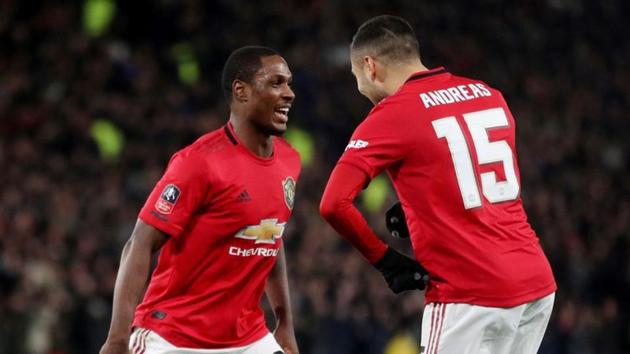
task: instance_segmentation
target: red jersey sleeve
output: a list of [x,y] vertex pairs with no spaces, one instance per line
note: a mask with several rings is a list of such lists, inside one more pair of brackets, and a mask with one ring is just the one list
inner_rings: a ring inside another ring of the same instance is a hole
[[163,176],[157,183],[140,212],[138,218],[173,237],[178,237],[191,217],[200,206],[204,204],[208,191],[209,184],[207,174],[206,162],[189,149],[177,153],[172,157]]
[[394,105],[383,101],[373,109],[362,123],[358,126],[338,163],[345,163],[353,165],[364,172],[372,179],[390,166],[402,160],[406,154],[410,145],[408,141],[406,131],[408,123],[404,117],[397,113]]
[[370,263],[374,264],[382,258],[388,246],[380,240],[369,226],[353,202],[367,181],[367,177],[364,172],[350,165],[341,163],[336,166],[333,171],[324,192],[320,205],[320,213],[330,224],[333,228],[357,249]]

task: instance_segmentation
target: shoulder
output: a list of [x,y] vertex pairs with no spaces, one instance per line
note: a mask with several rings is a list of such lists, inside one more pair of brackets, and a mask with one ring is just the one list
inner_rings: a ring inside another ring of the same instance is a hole
[[275,149],[274,153],[277,153],[277,160],[280,160],[280,163],[285,166],[291,171],[295,172],[299,175],[301,168],[301,159],[300,155],[297,150],[292,147],[286,140],[280,137],[275,137]]
[[280,157],[285,159],[296,160],[299,165],[300,162],[300,156],[297,150],[288,142],[283,138],[279,137],[275,137],[276,146],[279,156]]
[[185,148],[184,150],[188,150],[194,154],[204,154],[215,153],[220,151],[230,146],[231,143],[225,133],[223,127],[206,134],[200,137],[194,142]]
[[497,93],[497,94],[501,95],[501,92],[497,89],[491,86],[487,83],[482,80],[474,78],[467,77],[455,75],[452,75],[453,80],[458,83],[466,85],[472,85],[479,89],[483,92]]
[[208,167],[209,163],[208,162],[220,152],[224,150],[230,146],[230,142],[224,133],[222,128],[220,128],[203,135],[191,144],[176,152],[171,159],[171,163],[178,161],[183,164],[200,167]]
[[391,96],[386,97],[373,107],[362,122],[360,122],[354,132],[360,131],[364,132],[381,133],[385,130],[389,131],[403,129],[407,125],[406,121],[412,116],[404,112],[411,110],[413,104],[410,100],[402,95],[396,94]]
[[197,139],[196,141],[182,149],[177,153],[182,153],[191,156],[201,155],[204,156],[215,154],[230,147],[232,145],[225,133],[223,127],[205,134]]
[[367,118],[375,117],[379,117],[396,116],[396,111],[398,111],[401,107],[407,101],[405,95],[398,93],[389,96],[383,99],[372,108],[368,114]]

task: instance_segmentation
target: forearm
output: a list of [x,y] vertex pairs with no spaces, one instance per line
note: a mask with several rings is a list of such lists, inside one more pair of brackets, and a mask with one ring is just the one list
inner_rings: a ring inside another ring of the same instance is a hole
[[166,242],[167,236],[151,226],[139,220],[131,237],[127,242],[123,250],[117,278],[115,284],[113,299],[112,319],[108,336],[109,341],[127,341],[135,310],[143,295],[150,270],[152,255]]
[[287,271],[286,260],[284,248],[284,244],[280,248],[275,264],[267,280],[265,291],[268,300],[278,322],[288,326],[293,327],[293,321],[290,300]]
[[333,171],[327,185],[320,204],[320,212],[322,216],[336,231],[356,248],[372,264],[381,259],[387,248],[386,244],[377,237],[353,202],[363,186],[368,180],[364,173],[350,165],[340,164]]

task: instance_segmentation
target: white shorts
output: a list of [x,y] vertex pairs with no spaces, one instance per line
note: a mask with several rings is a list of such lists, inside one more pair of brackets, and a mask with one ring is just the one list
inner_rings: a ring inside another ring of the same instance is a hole
[[487,307],[458,303],[432,303],[425,306],[422,322],[421,345],[420,354],[536,354],[543,338],[553,307],[555,292],[545,297],[519,306],[508,308]]
[[247,346],[219,349],[203,349],[181,348],[176,347],[154,332],[150,330],[141,328],[135,328],[130,338],[129,345],[130,352],[133,354],[283,354],[282,349],[270,333],[261,339]]

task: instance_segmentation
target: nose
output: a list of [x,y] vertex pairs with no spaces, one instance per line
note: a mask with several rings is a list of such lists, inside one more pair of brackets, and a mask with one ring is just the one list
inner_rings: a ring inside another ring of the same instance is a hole
[[282,93],[282,97],[286,100],[290,102],[292,102],[295,98],[295,94],[291,87],[287,84],[286,86],[285,84],[285,88]]

